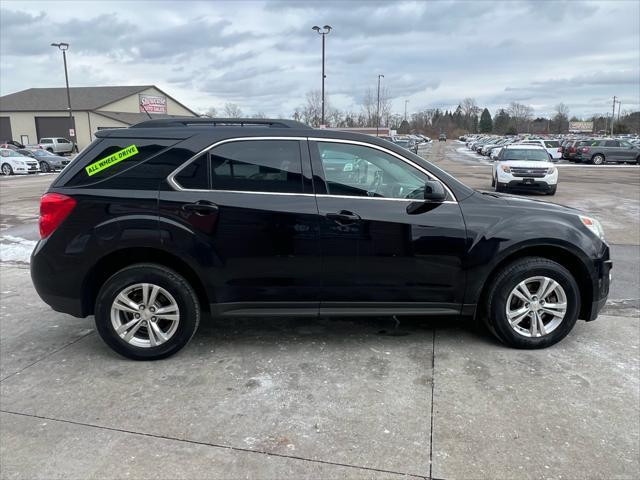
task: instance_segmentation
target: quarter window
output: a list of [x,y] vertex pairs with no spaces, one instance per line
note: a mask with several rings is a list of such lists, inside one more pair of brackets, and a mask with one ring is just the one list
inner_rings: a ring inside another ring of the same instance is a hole
[[326,142],[317,142],[318,152],[323,168],[328,194],[333,195],[361,196],[406,199],[415,199],[424,198],[424,188],[427,177],[394,156],[373,148],[357,145]]
[[175,181],[184,189],[193,189],[202,190],[209,188],[207,161],[208,159],[208,154],[203,154],[198,158],[191,162],[178,173],[175,177]]
[[286,193],[302,193],[303,189],[300,148],[299,140],[252,140],[250,141],[236,141],[220,145],[210,151],[211,189],[216,190]]

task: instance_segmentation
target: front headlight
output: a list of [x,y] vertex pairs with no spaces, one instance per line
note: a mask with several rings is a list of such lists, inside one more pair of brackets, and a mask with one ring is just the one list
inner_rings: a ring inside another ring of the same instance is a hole
[[501,165],[500,169],[501,168],[503,172],[507,173],[511,173],[510,167],[507,165]]
[[554,174],[556,171],[556,167],[550,167],[547,172],[547,174]]
[[595,219],[589,217],[583,216],[578,216],[583,225],[585,225],[588,229],[602,240],[604,241],[605,237],[603,228],[600,222]]

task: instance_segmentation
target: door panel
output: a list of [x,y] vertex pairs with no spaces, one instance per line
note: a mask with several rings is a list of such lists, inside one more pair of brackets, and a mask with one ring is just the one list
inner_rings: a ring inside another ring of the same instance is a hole
[[284,303],[317,310],[320,286],[320,249],[316,200],[310,189],[310,168],[303,169],[302,162],[308,162],[308,148],[301,157],[300,141],[287,139],[249,139],[226,141],[185,166],[169,179],[175,189],[159,193],[161,230],[167,225],[165,236],[186,258],[193,258],[204,271],[201,275],[205,280],[210,299],[217,311],[258,309],[268,302],[275,308]]
[[359,150],[333,145],[328,147],[325,142],[309,142],[315,183],[324,182],[315,189],[328,193],[316,195],[320,220],[320,236],[323,264],[323,286],[321,298],[321,311],[339,306],[346,302],[355,302],[362,307],[374,304],[381,308],[396,307],[450,308],[455,311],[460,308],[464,291],[464,276],[462,265],[465,249],[465,228],[459,205],[451,198],[443,203],[427,203],[423,200],[424,192],[419,190],[430,177],[397,158],[378,151],[371,154],[368,148]]

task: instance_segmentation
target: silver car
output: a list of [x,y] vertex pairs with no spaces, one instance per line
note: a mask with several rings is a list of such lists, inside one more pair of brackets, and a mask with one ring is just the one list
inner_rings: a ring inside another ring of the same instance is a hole
[[66,165],[70,164],[70,160],[42,149],[19,149],[18,153],[32,158],[38,161],[41,171],[45,173],[63,169]]

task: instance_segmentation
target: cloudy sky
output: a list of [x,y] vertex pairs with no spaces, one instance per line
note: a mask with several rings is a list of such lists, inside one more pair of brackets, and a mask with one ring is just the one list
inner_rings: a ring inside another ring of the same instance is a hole
[[0,94],[5,94],[31,87],[64,86],[64,76],[59,52],[48,45],[52,42],[69,42],[70,83],[76,86],[142,84],[155,84],[196,111],[236,102],[246,114],[261,112],[271,116],[288,115],[304,101],[306,91],[320,88],[321,40],[311,26],[329,24],[334,28],[326,38],[327,90],[331,104],[342,109],[358,110],[365,90],[376,85],[378,72],[385,75],[384,83],[391,91],[394,109],[401,114],[408,99],[409,112],[431,107],[454,108],[463,97],[474,97],[481,106],[488,106],[492,112],[513,100],[533,106],[535,115],[549,114],[560,100],[569,106],[571,114],[581,116],[610,111],[613,94],[622,99],[622,109],[640,109],[640,4],[639,0],[605,1],[427,1],[407,2],[381,1],[323,2],[255,1],[66,2],[44,1],[0,1]]

